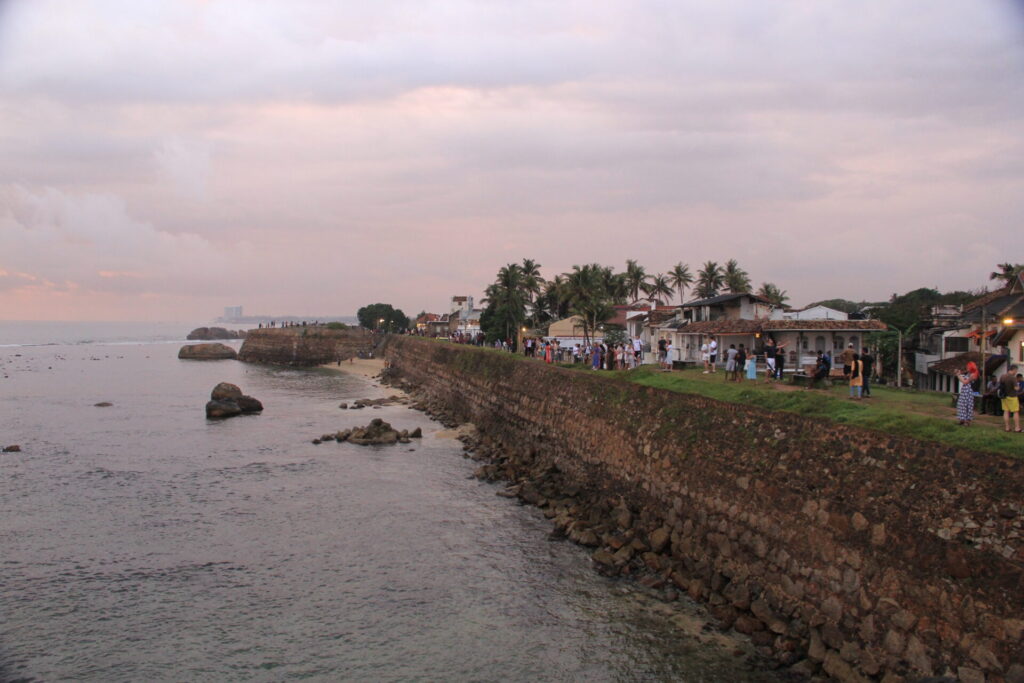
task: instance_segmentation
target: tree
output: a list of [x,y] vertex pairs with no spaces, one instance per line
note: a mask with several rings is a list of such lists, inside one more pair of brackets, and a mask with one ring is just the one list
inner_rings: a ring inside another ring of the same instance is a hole
[[720,267],[716,262],[708,261],[703,266],[697,275],[696,295],[701,299],[716,296],[723,286],[724,282],[724,275]]
[[623,278],[615,276],[611,269],[595,263],[582,266],[575,265],[572,272],[565,274],[565,291],[569,304],[570,312],[580,316],[583,321],[584,339],[589,340],[594,330],[614,313],[611,306],[620,289],[625,287]]
[[510,339],[516,336],[515,332],[526,319],[526,310],[528,297],[522,268],[516,264],[509,264],[499,269],[494,283],[486,288],[484,301],[488,304],[486,312],[487,328],[484,327],[484,315],[481,319],[481,327],[489,339]]
[[749,292],[752,288],[752,284],[747,272],[738,266],[738,262],[734,259],[730,259],[727,263],[723,274],[725,287],[731,292],[736,293]]
[[663,296],[666,301],[673,295],[674,291],[669,282],[669,276],[660,273],[652,278],[644,290],[648,297],[652,299],[656,305],[662,305]]
[[762,283],[760,290],[759,288],[757,295],[766,298],[773,306],[782,307],[789,298],[784,290],[780,290],[774,283]]
[[410,328],[409,318],[399,309],[395,309],[391,304],[375,303],[360,308],[357,312],[357,317],[360,325],[365,328],[373,330],[380,330],[392,332],[400,332]]
[[622,275],[624,285],[633,303],[640,299],[639,295],[644,289],[650,277],[642,266],[638,265],[637,260],[628,259],[626,271]]
[[990,280],[998,280],[1002,282],[1001,286],[1009,285],[1024,269],[1024,264],[1001,263],[1003,264],[997,264],[998,271],[990,273]]
[[680,304],[684,303],[684,293],[686,288],[693,284],[694,279],[688,266],[680,262],[675,265],[669,274],[671,282],[675,289],[680,294]]

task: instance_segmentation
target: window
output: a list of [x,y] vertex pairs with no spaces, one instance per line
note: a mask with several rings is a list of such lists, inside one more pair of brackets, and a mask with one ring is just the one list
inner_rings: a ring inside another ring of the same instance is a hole
[[836,336],[834,339],[834,349],[841,351],[844,347],[844,336]]
[[815,340],[815,350],[824,352],[826,349],[826,340],[824,336],[817,336]]
[[944,340],[944,348],[945,352],[954,353],[963,353],[968,351],[968,339],[965,337],[946,337]]

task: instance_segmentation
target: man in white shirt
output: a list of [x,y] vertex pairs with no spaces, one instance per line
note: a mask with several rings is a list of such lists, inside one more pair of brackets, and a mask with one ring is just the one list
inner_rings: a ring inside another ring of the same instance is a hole
[[710,372],[709,357],[709,344],[705,341],[701,346],[701,359],[704,367],[703,374],[707,374]]
[[642,354],[642,342],[639,337],[635,337],[632,342],[634,357],[635,361],[633,365],[635,367],[639,365],[641,360]]
[[710,339],[709,348],[709,355],[710,371],[715,374],[716,371],[716,365],[718,344],[713,335]]

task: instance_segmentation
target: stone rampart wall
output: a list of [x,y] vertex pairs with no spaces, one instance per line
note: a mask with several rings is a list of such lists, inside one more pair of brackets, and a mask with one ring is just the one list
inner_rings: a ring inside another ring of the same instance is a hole
[[[812,671],[822,670],[839,680],[913,680],[916,676],[951,674],[965,681],[1012,681],[1024,675],[1024,540],[1022,536],[1024,461],[958,449],[797,416],[644,387],[587,371],[564,370],[492,350],[454,346],[429,340],[394,337],[385,350],[397,376],[414,387],[420,398],[459,420],[474,422],[488,441],[514,461],[533,462],[533,472],[555,467],[576,485],[596,491],[630,511],[646,537],[638,548],[662,552],[646,563],[696,598],[708,601],[716,615],[792,662],[806,655]],[[597,548],[595,559],[616,551],[615,544]]]
[[361,329],[334,330],[321,326],[294,327],[257,329],[248,331],[238,355],[240,361],[285,365],[311,366],[344,360],[356,355],[361,351],[372,348],[374,338],[372,334]]

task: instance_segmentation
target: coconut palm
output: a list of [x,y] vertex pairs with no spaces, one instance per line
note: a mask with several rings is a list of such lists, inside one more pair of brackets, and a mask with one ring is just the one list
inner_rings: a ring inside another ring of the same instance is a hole
[[695,290],[698,297],[703,299],[716,296],[723,286],[724,282],[724,275],[721,268],[716,262],[710,261],[704,263],[703,267],[698,271]]
[[773,306],[780,307],[784,306],[789,299],[785,290],[780,290],[774,283],[762,283],[762,284],[756,295],[763,297],[769,301]]
[[660,273],[652,277],[650,281],[646,286],[644,290],[648,297],[652,299],[657,306],[663,305],[663,296],[666,301],[671,298],[674,291],[670,283],[669,276]]
[[635,302],[639,299],[640,292],[643,291],[645,286],[650,278],[643,267],[639,265],[636,260],[628,259],[626,263],[627,267],[622,276],[631,301]]
[[614,292],[609,291],[609,287],[622,286],[622,278],[615,276],[610,268],[594,263],[582,266],[574,265],[573,271],[565,275],[565,292],[569,305],[570,312],[580,316],[583,320],[584,334],[585,340],[589,340],[591,334],[600,324],[614,313],[611,307]]
[[727,263],[724,270],[724,285],[729,291],[734,293],[749,292],[752,288],[752,284],[747,272],[738,266],[738,262],[734,259],[730,259]]
[[511,338],[522,322],[526,321],[526,308],[528,299],[524,285],[523,271],[518,264],[509,264],[499,270],[495,282],[486,288],[484,302],[488,304],[495,326],[504,328],[504,338]]
[[999,270],[990,274],[990,280],[1000,280],[1003,286],[1010,284],[1020,273],[1024,268],[1024,264],[1018,264],[1005,263],[996,265]]
[[687,264],[680,262],[675,265],[669,274],[670,280],[675,289],[680,294],[680,304],[684,303],[684,293],[686,288],[693,284],[694,279]]

